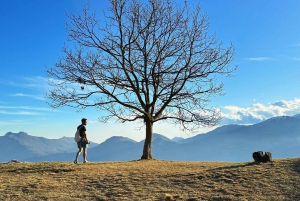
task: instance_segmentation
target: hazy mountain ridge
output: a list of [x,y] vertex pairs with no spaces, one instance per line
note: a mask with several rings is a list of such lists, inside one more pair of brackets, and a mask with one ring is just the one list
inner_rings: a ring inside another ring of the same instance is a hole
[[[201,134],[185,139],[181,139],[178,141],[172,140],[160,134],[153,134],[152,153],[153,157],[157,159],[191,161],[252,161],[252,152],[260,150],[273,152],[273,158],[288,158],[300,156],[300,118],[296,115],[292,117],[287,116],[271,118],[265,121],[251,125],[227,125],[219,127],[205,134]],[[15,158],[19,160],[38,161],[70,161],[74,160],[76,150],[76,144],[72,138],[64,138],[53,140],[49,144],[49,139],[38,137],[34,137],[24,133],[15,134],[7,132],[6,136],[0,137],[0,143],[10,140],[13,145],[19,149],[11,149],[4,151],[8,153],[11,152],[4,160],[1,156],[0,162],[7,161]],[[88,149],[88,160],[93,161],[126,161],[139,159],[143,150],[144,140],[137,142],[129,138],[118,136],[113,136],[102,143]],[[53,142],[57,147],[60,142],[69,148],[56,149],[49,153]],[[40,143],[37,148],[28,148],[28,144],[30,145]],[[42,150],[36,151],[44,146],[51,146]],[[30,139],[29,143],[24,139]],[[12,157],[14,152],[17,153]]]
[[180,137],[175,137],[171,139],[173,140],[172,141],[178,142],[185,139],[186,138]]
[[[63,137],[59,139],[47,139],[47,138],[28,135],[27,133],[23,132],[16,133],[8,132],[4,136],[0,136],[0,144],[3,149],[4,154],[0,157],[0,162],[8,161],[12,159],[25,160],[32,158],[57,154],[69,153],[73,153],[78,150],[77,146],[72,137]],[[98,145],[98,144],[92,142],[90,147],[94,147]]]

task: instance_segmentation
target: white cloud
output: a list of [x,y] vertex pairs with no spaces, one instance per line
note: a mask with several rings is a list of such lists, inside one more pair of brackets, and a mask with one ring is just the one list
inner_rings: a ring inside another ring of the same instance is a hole
[[300,58],[292,58],[293,60],[300,61]]
[[0,84],[6,85],[23,88],[39,91],[45,93],[43,92],[49,88],[48,81],[48,79],[44,77],[38,76],[34,76],[36,77],[16,77],[14,80],[14,81],[0,79]]
[[26,97],[33,98],[33,99],[45,101],[46,99],[42,96],[38,95],[34,95],[19,93],[15,93],[17,94],[12,94],[9,96],[22,97]]
[[43,91],[47,90],[48,86],[48,79],[44,77],[38,76],[34,77],[22,77],[23,81],[24,81],[23,86],[23,87],[39,90],[45,92]]
[[273,103],[269,103],[268,105],[264,105],[259,103],[254,104],[249,107],[245,108],[243,108],[235,106],[226,106],[224,107],[225,111],[222,111],[222,115],[224,119],[223,118],[222,124],[250,124],[257,123],[264,120],[277,116],[291,116],[300,113],[300,99],[295,98],[294,100],[288,101],[285,100],[277,101]]
[[[21,109],[30,110],[45,111],[49,111],[53,112],[54,111],[53,109],[44,107],[38,107],[22,106],[1,106],[0,104],[0,108],[3,109]],[[59,110],[54,110],[56,111],[57,111]]]
[[0,121],[0,126],[17,126],[29,124],[21,120],[13,120],[11,121]]
[[50,108],[44,107],[39,107],[21,106],[6,106],[0,105],[0,114],[9,115],[22,115],[35,116],[39,116],[47,114],[49,112],[58,112],[58,110],[54,110]]
[[254,57],[250,58],[244,58],[251,61],[264,61],[273,60],[273,59],[266,57]]
[[100,121],[94,120],[88,120],[88,123],[93,124],[100,123]]
[[[23,88],[24,89],[28,89],[35,93],[40,93],[40,95],[33,95],[20,92],[21,93],[12,94],[9,96],[29,97],[38,100],[46,101],[46,97],[42,94],[44,94],[49,91],[52,87],[49,83],[58,84],[63,82],[60,80],[38,76],[34,76],[36,77],[18,77],[14,78],[14,81],[0,79],[0,85],[7,85],[15,87]],[[82,93],[81,87],[82,85],[78,83],[69,83],[67,84],[70,90],[71,89],[75,89],[78,93]],[[85,86],[85,91],[90,91],[95,89],[91,86]]]
[[41,113],[36,112],[24,111],[14,111],[0,110],[0,114],[13,115],[44,115]]

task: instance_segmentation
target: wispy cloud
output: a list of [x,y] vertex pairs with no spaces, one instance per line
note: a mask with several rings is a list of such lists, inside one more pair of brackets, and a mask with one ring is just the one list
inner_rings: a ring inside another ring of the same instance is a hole
[[0,79],[0,84],[13,86],[22,88],[38,90],[39,91],[45,91],[48,87],[47,78],[39,76],[35,76],[37,77],[20,77],[14,78],[18,80],[17,81],[13,81],[9,80]]
[[101,123],[99,121],[95,120],[90,120],[89,122],[90,124]]
[[[51,111],[52,113],[53,109],[44,107],[38,107],[22,106],[1,106],[0,104],[0,108],[3,109],[16,109],[29,110],[44,111]],[[57,111],[56,109],[55,111]]]
[[224,124],[250,124],[257,123],[264,120],[277,116],[291,116],[300,113],[300,99],[295,98],[294,100],[289,101],[283,100],[277,101],[273,103],[269,103],[268,105],[264,105],[259,103],[251,105],[250,107],[244,108],[239,107],[235,106],[225,106],[224,109],[225,109],[222,113],[223,118],[224,118],[222,122]]
[[0,114],[11,115],[43,115],[43,113],[34,112],[26,111],[14,111],[0,110]]
[[253,57],[249,58],[245,58],[246,60],[253,61],[267,61],[274,60],[272,58],[264,57]]
[[292,58],[293,60],[300,61],[300,58]]
[[34,95],[19,93],[15,93],[17,94],[12,94],[9,96],[20,97],[27,97],[32,98],[38,100],[45,101],[46,100],[43,96],[39,95]]
[[0,114],[5,115],[10,115],[27,116],[43,116],[49,114],[49,112],[58,112],[58,110],[55,110],[55,111],[51,108],[43,107],[39,107],[21,106],[8,106],[0,105]]
[[17,126],[29,124],[28,122],[24,122],[23,120],[13,120],[9,121],[0,121],[0,126]]
[[[14,80],[8,80],[0,79],[0,85],[5,85],[26,89],[31,90],[33,94],[40,93],[45,94],[45,92],[49,91],[49,89],[53,88],[50,83],[55,84],[53,85],[58,84],[63,82],[60,80],[38,76],[34,76],[36,77],[15,77]],[[46,99],[44,95],[33,95],[25,93],[19,92],[21,93],[14,94],[10,96],[19,96],[35,98],[36,99],[45,101]],[[81,84],[77,83],[66,83],[66,86],[68,86],[70,90],[75,89],[78,93],[82,91],[81,88]],[[93,90],[95,89],[91,86],[86,86],[85,89],[87,91]]]

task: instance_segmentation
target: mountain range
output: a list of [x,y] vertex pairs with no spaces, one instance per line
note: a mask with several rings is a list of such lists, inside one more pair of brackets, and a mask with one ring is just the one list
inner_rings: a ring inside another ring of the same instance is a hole
[[[77,146],[72,137],[63,137],[59,139],[49,139],[42,137],[38,137],[29,135],[24,132],[15,133],[9,132],[4,135],[5,136],[0,136],[0,145],[2,148],[2,150],[0,158],[0,162],[7,161],[7,160],[16,159],[22,161],[32,158],[58,154],[73,153],[79,150],[78,149]],[[91,148],[96,146],[99,144],[91,143],[90,146]]]
[[[180,138],[170,139],[160,134],[153,134],[152,149],[152,156],[157,159],[167,160],[188,161],[224,161],[231,162],[252,161],[252,153],[255,151],[268,151],[272,153],[273,158],[288,158],[300,156],[300,115],[291,116],[286,116],[274,117],[256,124],[250,125],[227,125],[219,127],[214,130],[204,134],[200,134],[186,139]],[[66,137],[58,139],[48,139],[41,137],[31,136],[23,132],[17,133],[10,132],[0,137],[0,144],[2,148],[2,153],[0,158],[0,162],[6,162],[13,159],[21,161],[73,161],[77,150],[76,144],[72,138]],[[87,157],[89,161],[126,161],[139,159],[142,154],[144,141],[138,142],[128,138],[120,136],[113,136],[100,144],[92,143],[89,147]]]

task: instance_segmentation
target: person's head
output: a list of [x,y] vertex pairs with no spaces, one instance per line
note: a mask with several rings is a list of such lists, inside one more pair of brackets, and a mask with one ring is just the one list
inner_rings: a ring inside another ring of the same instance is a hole
[[86,125],[87,123],[87,119],[86,118],[82,118],[81,122],[82,122],[83,125]]

